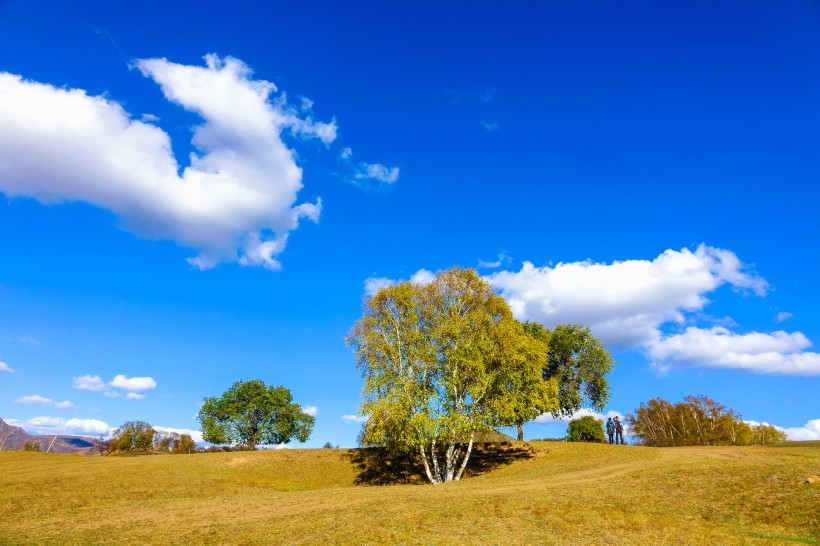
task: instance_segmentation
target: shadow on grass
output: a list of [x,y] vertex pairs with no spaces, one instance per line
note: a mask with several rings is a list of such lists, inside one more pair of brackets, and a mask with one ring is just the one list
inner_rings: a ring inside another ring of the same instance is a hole
[[[365,485],[424,484],[428,483],[420,456],[415,453],[405,453],[374,447],[348,450],[346,455],[349,461],[358,467],[359,471],[355,481],[356,485]],[[474,477],[489,472],[518,461],[534,458],[537,452],[528,444],[512,444],[508,442],[475,444],[462,478]]]

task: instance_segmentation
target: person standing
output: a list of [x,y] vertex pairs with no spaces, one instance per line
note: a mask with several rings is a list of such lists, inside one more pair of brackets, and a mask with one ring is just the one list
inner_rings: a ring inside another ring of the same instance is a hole
[[623,425],[616,415],[614,422],[615,430],[615,443],[618,444],[620,440],[621,445],[625,445],[623,434]]
[[614,434],[616,428],[611,416],[606,423],[606,430],[608,441],[610,445],[614,443]]

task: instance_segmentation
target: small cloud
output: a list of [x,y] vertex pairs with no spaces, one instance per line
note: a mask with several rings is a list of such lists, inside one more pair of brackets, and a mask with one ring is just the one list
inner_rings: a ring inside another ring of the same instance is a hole
[[117,398],[120,396],[117,392],[108,390],[107,390],[102,394],[106,397],[111,398]]
[[145,113],[141,116],[140,120],[146,123],[151,123],[159,121],[161,119],[157,116],[149,113]]
[[68,409],[73,408],[73,403],[68,400],[65,400],[65,401],[54,403],[54,407],[57,409]]
[[496,88],[493,86],[489,86],[479,93],[477,97],[480,102],[486,104],[493,102],[496,94]]
[[142,393],[133,392],[129,392],[125,395],[125,399],[130,400],[140,400],[145,399],[146,395]]
[[[365,295],[372,297],[382,288],[403,282],[403,279],[393,279],[385,277],[370,277],[364,281],[365,291]],[[421,285],[427,284],[433,281],[435,277],[434,273],[428,270],[421,268],[410,277],[410,282],[414,284]]]
[[318,408],[315,406],[302,406],[302,411],[307,414],[315,417],[319,412]]
[[141,393],[148,390],[154,389],[157,385],[153,378],[149,377],[137,377],[129,378],[125,375],[119,373],[113,380],[108,383],[109,386],[134,393]]
[[388,184],[393,184],[398,180],[400,171],[398,167],[389,167],[379,164],[361,163],[358,170],[354,175],[354,180],[359,181],[374,180]]
[[500,124],[497,122],[489,122],[483,119],[480,123],[483,128],[489,132],[491,132],[498,131],[500,128]]
[[299,97],[301,101],[301,108],[302,112],[308,112],[312,111],[314,105],[314,101],[306,97]]
[[14,370],[6,363],[2,361],[0,361],[0,371],[8,372],[10,373],[14,373]]
[[510,263],[512,259],[507,256],[505,252],[498,253],[497,260],[491,261],[487,261],[479,260],[478,265],[479,268],[493,269]]
[[80,390],[86,390],[95,392],[99,392],[105,390],[105,385],[100,376],[96,375],[86,375],[73,378],[73,388]]
[[787,320],[793,316],[793,314],[788,312],[778,312],[774,318],[774,322],[781,323]]
[[21,396],[15,400],[16,403],[25,404],[30,404],[49,405],[53,403],[52,399],[48,398],[38,395]]
[[356,415],[342,415],[342,420],[349,423],[363,423],[367,421],[367,417],[364,417]]
[[343,160],[348,160],[352,157],[353,153],[351,148],[349,147],[344,147],[340,152],[339,157]]

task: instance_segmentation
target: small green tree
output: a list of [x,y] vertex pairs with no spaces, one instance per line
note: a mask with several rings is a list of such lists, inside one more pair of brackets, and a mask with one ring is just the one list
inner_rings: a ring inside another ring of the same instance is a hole
[[268,386],[260,379],[249,381],[238,381],[219,397],[206,397],[197,417],[201,425],[204,441],[216,444],[224,444],[236,442],[255,450],[257,445],[278,444],[288,443],[294,438],[301,442],[307,441],[315,423],[315,418],[304,412],[299,404],[293,403],[291,392],[283,386]]
[[573,442],[579,442],[577,441],[602,443],[606,440],[602,420],[598,420],[591,416],[587,415],[582,417],[571,420],[568,425],[567,434],[567,440]]
[[25,443],[23,447],[23,451],[30,452],[41,452],[42,448],[39,441],[30,441]]

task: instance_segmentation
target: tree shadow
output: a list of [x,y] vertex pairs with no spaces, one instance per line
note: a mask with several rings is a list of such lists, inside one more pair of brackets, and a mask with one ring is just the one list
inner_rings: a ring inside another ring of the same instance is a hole
[[[393,451],[379,447],[349,449],[346,456],[351,463],[358,467],[359,472],[355,480],[356,485],[368,485],[375,486],[401,484],[413,484],[418,485],[428,483],[420,456],[416,453]],[[519,461],[527,460],[536,456],[537,451],[527,443],[498,442],[475,444],[463,476],[465,478],[478,476]]]

